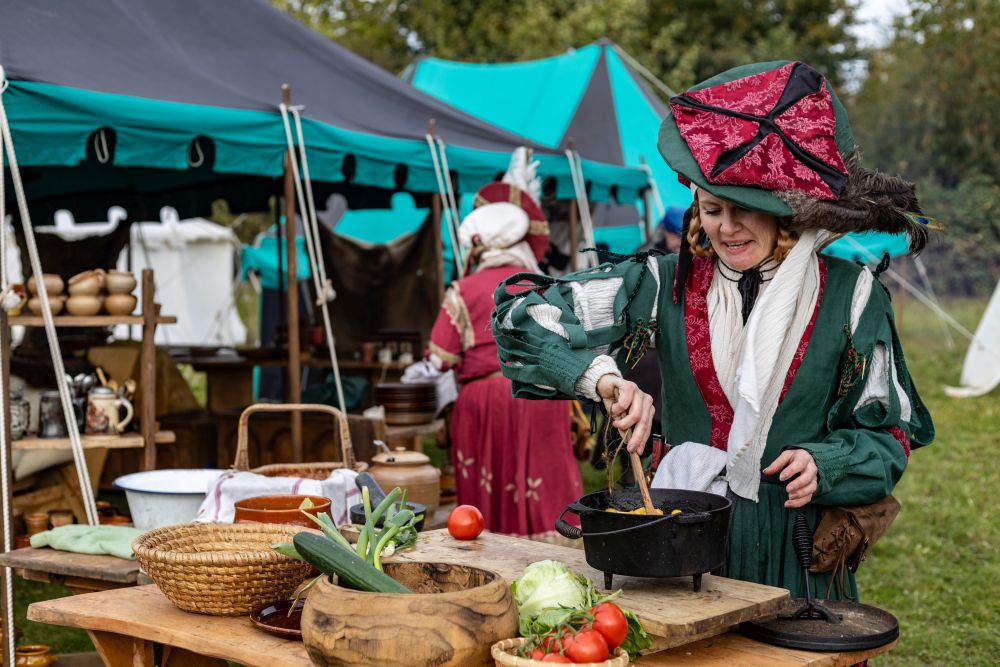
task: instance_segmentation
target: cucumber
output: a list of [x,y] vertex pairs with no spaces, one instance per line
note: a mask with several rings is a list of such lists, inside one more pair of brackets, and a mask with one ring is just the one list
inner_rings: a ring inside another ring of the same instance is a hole
[[304,559],[325,574],[337,576],[340,581],[350,587],[363,591],[389,593],[412,593],[406,587],[377,569],[356,554],[325,537],[301,531],[294,536],[293,541],[295,548]]

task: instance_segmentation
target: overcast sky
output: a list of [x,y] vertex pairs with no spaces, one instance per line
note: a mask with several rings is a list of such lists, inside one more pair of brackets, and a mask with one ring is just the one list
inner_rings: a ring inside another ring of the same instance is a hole
[[860,0],[858,4],[857,19],[861,24],[855,31],[864,46],[880,46],[885,44],[888,40],[890,28],[894,17],[905,13],[907,5],[907,0]]

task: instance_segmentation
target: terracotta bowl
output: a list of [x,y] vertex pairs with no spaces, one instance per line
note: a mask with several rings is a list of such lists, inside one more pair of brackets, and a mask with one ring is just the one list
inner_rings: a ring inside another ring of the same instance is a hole
[[126,295],[131,293],[137,285],[137,279],[131,272],[112,270],[107,272],[105,279],[105,289],[110,294],[121,294]]
[[[51,311],[54,316],[62,312],[66,299],[64,296],[52,296],[50,292],[49,300]],[[35,315],[41,315],[42,311],[41,302],[38,297],[33,297],[28,300],[27,306],[30,312]]]
[[78,316],[92,316],[100,312],[102,305],[102,299],[96,295],[77,294],[69,297],[66,302],[66,309],[71,315]]
[[[53,296],[61,294],[64,288],[64,280],[57,274],[53,274],[47,273],[43,275],[43,279],[48,295]],[[36,284],[34,275],[28,279],[27,284],[29,292],[33,295],[37,294]]]
[[307,498],[313,503],[313,507],[305,511],[315,516],[322,512],[330,514],[331,500],[320,496],[298,495],[270,495],[254,497],[238,501],[234,505],[235,510],[234,523],[267,523],[297,525],[312,528],[317,528],[315,523],[303,515],[299,508],[303,501]]
[[99,294],[104,286],[105,272],[101,269],[96,269],[77,274],[69,279],[68,286],[70,296],[83,295],[95,296]]
[[108,314],[121,316],[132,314],[136,307],[137,303],[137,297],[131,294],[125,293],[110,293],[104,300],[104,309]]

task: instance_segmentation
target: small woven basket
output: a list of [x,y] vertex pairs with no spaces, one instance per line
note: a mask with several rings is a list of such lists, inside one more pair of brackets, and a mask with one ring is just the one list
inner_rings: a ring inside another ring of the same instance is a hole
[[[271,477],[278,476],[301,477],[309,479],[325,480],[335,469],[348,468],[360,473],[368,469],[368,464],[356,460],[350,435],[347,418],[338,409],[322,404],[293,404],[255,404],[246,408],[239,418],[237,434],[237,447],[233,466],[235,470],[248,471]],[[265,465],[249,469],[249,436],[248,429],[250,416],[257,412],[308,412],[325,412],[333,417],[339,434],[342,460],[335,462],[287,463]]]
[[182,524],[158,528],[140,535],[132,544],[137,560],[167,598],[183,611],[222,616],[245,615],[269,603],[287,599],[312,570],[311,565],[280,554],[271,548],[271,543],[288,540],[289,534],[304,530],[294,526],[274,524]]
[[[517,656],[517,650],[524,642],[525,638],[512,638],[495,643],[491,648],[491,653],[497,667],[544,667],[545,663],[541,661]],[[627,667],[629,663],[629,655],[620,648],[616,648],[611,651],[611,656],[605,661],[597,663],[577,663],[577,667]]]

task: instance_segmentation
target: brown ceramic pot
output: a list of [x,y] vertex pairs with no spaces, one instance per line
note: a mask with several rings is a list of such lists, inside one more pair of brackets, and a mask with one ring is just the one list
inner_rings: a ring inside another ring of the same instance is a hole
[[[47,292],[50,297],[61,294],[64,288],[64,282],[60,275],[47,273],[43,275],[43,281]],[[36,282],[34,276],[28,277],[27,285],[29,292],[33,295],[37,294]]]
[[238,501],[234,504],[235,512],[234,523],[271,523],[295,525],[313,528],[317,527],[315,523],[303,515],[299,507],[306,498],[313,502],[313,507],[304,511],[316,517],[321,512],[330,515],[331,500],[320,496],[296,495],[270,495],[250,498]]
[[[50,308],[52,312],[53,316],[60,314],[64,308],[65,300],[65,296],[52,296],[50,293],[49,300]],[[27,306],[30,312],[35,315],[42,315],[42,307],[40,298],[36,297],[32,297],[27,301]]]
[[101,310],[102,304],[102,300],[99,296],[93,295],[75,294],[77,295],[70,296],[66,303],[66,308],[69,314],[76,316],[91,316],[95,315]]
[[77,274],[70,278],[68,282],[68,291],[71,296],[95,296],[101,293],[104,286],[105,276],[105,271],[102,269],[95,269]]
[[49,646],[45,644],[27,644],[15,648],[15,663],[16,667],[48,667],[56,662],[58,657],[52,654]]
[[440,470],[431,465],[429,456],[400,447],[392,451],[383,451],[373,457],[372,465],[369,471],[386,493],[397,486],[407,491],[407,499],[427,506],[428,517],[432,517],[440,502]]
[[104,310],[111,315],[122,316],[132,314],[136,307],[137,303],[137,297],[131,294],[112,293],[105,297],[104,302]]
[[111,270],[106,273],[105,280],[105,288],[108,294],[117,294],[128,295],[135,289],[137,282],[135,275],[126,271]]

